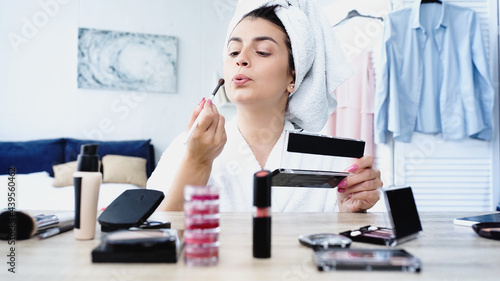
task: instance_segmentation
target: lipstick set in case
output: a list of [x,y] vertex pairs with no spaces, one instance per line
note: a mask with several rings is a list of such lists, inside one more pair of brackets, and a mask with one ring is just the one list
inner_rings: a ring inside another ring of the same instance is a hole
[[[220,231],[219,224],[220,215],[219,212],[219,190],[213,186],[197,186],[187,185],[184,190],[184,206],[185,220],[184,243],[184,259],[187,266],[208,266],[218,264],[219,243],[218,239]],[[254,198],[253,221],[253,256],[256,258],[269,258],[271,254],[271,175],[270,171],[260,171],[254,174]]]
[[[185,187],[184,194],[185,232],[184,233],[184,255],[185,263],[190,266],[205,266],[217,264],[219,246],[218,237],[220,232],[219,223],[219,190],[213,186],[193,186],[189,185]],[[253,220],[253,256],[256,258],[270,258],[271,252],[271,172],[265,170],[254,173],[254,197]]]
[[219,191],[217,187],[211,186],[197,186],[187,185],[184,190],[184,208],[185,220],[184,243],[184,255],[185,263],[190,266],[206,266],[218,264],[219,243],[218,239],[220,231],[219,224]]

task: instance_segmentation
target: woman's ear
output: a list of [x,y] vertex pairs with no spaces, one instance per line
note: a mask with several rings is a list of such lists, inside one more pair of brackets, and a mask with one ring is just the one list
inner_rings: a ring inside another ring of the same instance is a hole
[[289,93],[293,93],[295,90],[295,71],[292,71],[292,75],[291,79],[292,78],[288,86],[287,85],[287,89]]

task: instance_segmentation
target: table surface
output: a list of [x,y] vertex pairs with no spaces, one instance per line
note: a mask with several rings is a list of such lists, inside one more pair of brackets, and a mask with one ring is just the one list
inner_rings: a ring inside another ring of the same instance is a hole
[[[16,242],[16,274],[9,273],[6,262],[9,249],[6,241],[2,241],[0,249],[4,262],[1,262],[0,280],[116,280],[121,281],[146,280],[326,280],[500,280],[500,241],[490,240],[477,236],[471,227],[453,225],[453,218],[471,215],[470,213],[420,213],[423,231],[418,238],[394,247],[404,249],[422,260],[422,269],[421,273],[397,272],[337,271],[321,272],[316,269],[312,257],[312,250],[299,244],[297,237],[301,234],[326,233],[337,233],[366,225],[389,226],[388,213],[272,213],[272,257],[268,259],[256,259],[252,257],[252,218],[250,213],[221,213],[221,223],[219,264],[211,267],[189,267],[185,265],[181,254],[176,264],[110,263],[92,264],[91,259],[91,251],[100,244],[100,230],[96,230],[96,240],[76,241],[71,231],[44,240],[32,239]],[[183,229],[184,214],[180,212],[157,212],[150,218],[165,221],[170,221],[174,229]],[[387,248],[383,246],[354,242],[350,248]]]

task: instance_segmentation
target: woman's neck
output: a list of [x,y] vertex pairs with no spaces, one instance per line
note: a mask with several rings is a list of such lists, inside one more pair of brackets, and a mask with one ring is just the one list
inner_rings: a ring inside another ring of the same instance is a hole
[[255,157],[263,170],[270,153],[281,135],[284,128],[284,112],[280,111],[259,111],[259,112],[240,110],[239,108],[237,115],[237,122],[240,132],[250,147]]

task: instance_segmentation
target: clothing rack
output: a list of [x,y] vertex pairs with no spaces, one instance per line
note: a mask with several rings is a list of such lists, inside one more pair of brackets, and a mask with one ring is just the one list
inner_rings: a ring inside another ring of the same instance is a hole
[[421,3],[422,4],[431,3],[435,3],[442,4],[442,1],[436,0],[422,0]]

